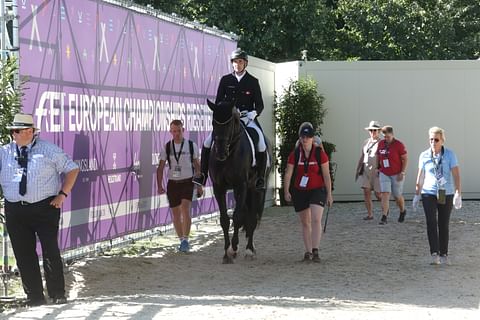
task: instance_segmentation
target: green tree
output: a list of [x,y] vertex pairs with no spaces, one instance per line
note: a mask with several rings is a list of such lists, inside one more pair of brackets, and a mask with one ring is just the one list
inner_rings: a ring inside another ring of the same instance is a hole
[[3,145],[10,142],[10,133],[6,126],[12,123],[14,115],[20,110],[22,94],[19,88],[14,88],[14,82],[18,69],[17,59],[14,56],[7,59],[0,59],[0,144]]
[[350,0],[339,0],[335,12],[340,24],[336,37],[336,58],[343,59],[384,60],[441,59],[470,59],[478,56],[478,50],[480,30],[480,10],[478,2],[469,2],[462,0],[378,0],[372,1]]
[[311,59],[326,59],[330,51],[328,41],[332,44],[335,28],[333,17],[323,1],[313,0],[294,1],[288,0],[246,0],[240,1],[226,0],[222,1],[216,0],[200,0],[196,1],[186,0],[167,1],[163,0],[138,0],[137,2],[143,4],[149,4],[162,11],[169,13],[173,12],[193,21],[197,21],[210,26],[215,26],[227,32],[233,32],[239,36],[239,46],[252,55],[276,62],[301,59],[301,50],[308,50],[308,54]]
[[[14,87],[14,81],[17,75],[18,67],[17,59],[14,57],[9,57],[11,58],[0,59],[0,145],[3,145],[11,141],[10,133],[6,126],[10,125],[13,121],[14,115],[20,110],[22,93],[20,89]],[[3,191],[0,187],[0,199],[3,198]]]
[[466,59],[477,58],[480,54],[480,5],[478,1],[464,0],[290,0],[245,0],[241,1],[221,0],[136,0],[142,4],[148,4],[167,13],[172,13],[239,35],[239,46],[255,56],[276,62],[300,59],[300,52],[307,49],[309,59],[333,60],[356,59],[370,60],[419,59]]

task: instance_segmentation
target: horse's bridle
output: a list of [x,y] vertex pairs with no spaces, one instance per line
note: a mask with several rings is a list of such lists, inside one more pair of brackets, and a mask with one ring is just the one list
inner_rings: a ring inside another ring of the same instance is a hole
[[[228,139],[228,143],[226,143],[225,148],[227,151],[227,158],[229,154],[230,145],[236,142],[240,137],[241,133],[239,133],[235,138],[234,135],[234,131],[232,128],[231,132],[230,139]],[[233,119],[233,117],[234,119],[233,114],[230,118],[223,122],[217,121],[219,120],[213,119],[214,123],[220,126],[224,126],[231,122]]]

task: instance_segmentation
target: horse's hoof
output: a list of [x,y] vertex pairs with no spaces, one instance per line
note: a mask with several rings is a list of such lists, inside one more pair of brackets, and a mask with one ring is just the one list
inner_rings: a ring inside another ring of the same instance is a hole
[[246,260],[250,260],[251,261],[256,259],[256,253],[250,249],[247,249],[245,253],[245,258]]
[[227,255],[231,258],[235,259],[237,256],[237,251],[235,251],[232,247],[231,245],[227,250]]
[[223,259],[222,264],[233,264],[233,260],[232,258],[228,256],[224,256]]

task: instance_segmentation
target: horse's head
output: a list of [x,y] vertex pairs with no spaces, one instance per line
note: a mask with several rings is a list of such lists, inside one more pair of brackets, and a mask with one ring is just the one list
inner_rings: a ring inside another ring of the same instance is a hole
[[236,128],[238,127],[240,116],[233,102],[223,101],[218,104],[214,103],[207,99],[208,106],[213,112],[213,134],[215,143],[216,155],[216,159],[220,161],[225,161],[228,157],[230,153],[230,146],[234,137]]

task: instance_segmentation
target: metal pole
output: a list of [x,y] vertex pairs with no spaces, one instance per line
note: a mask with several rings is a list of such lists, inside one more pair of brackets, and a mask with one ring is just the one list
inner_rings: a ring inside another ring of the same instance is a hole
[[19,40],[19,27],[18,4],[18,0],[13,0],[12,3],[12,40],[11,38],[12,44],[12,52],[11,52],[16,59],[17,69],[14,75],[14,91],[19,90],[20,84],[20,58],[19,51],[20,47]]
[[5,8],[5,0],[0,0],[0,27],[1,39],[0,37],[1,45],[0,43],[1,57],[2,59],[5,58],[6,48],[5,41],[6,43],[6,29]]
[[[3,260],[3,266],[1,274],[1,276],[3,284],[3,297],[1,298],[8,298],[8,283],[10,275],[8,256],[8,234],[6,226],[5,216],[1,212],[0,214],[0,223],[2,224],[3,230],[2,234]],[[2,209],[3,207],[3,202],[2,204]]]

